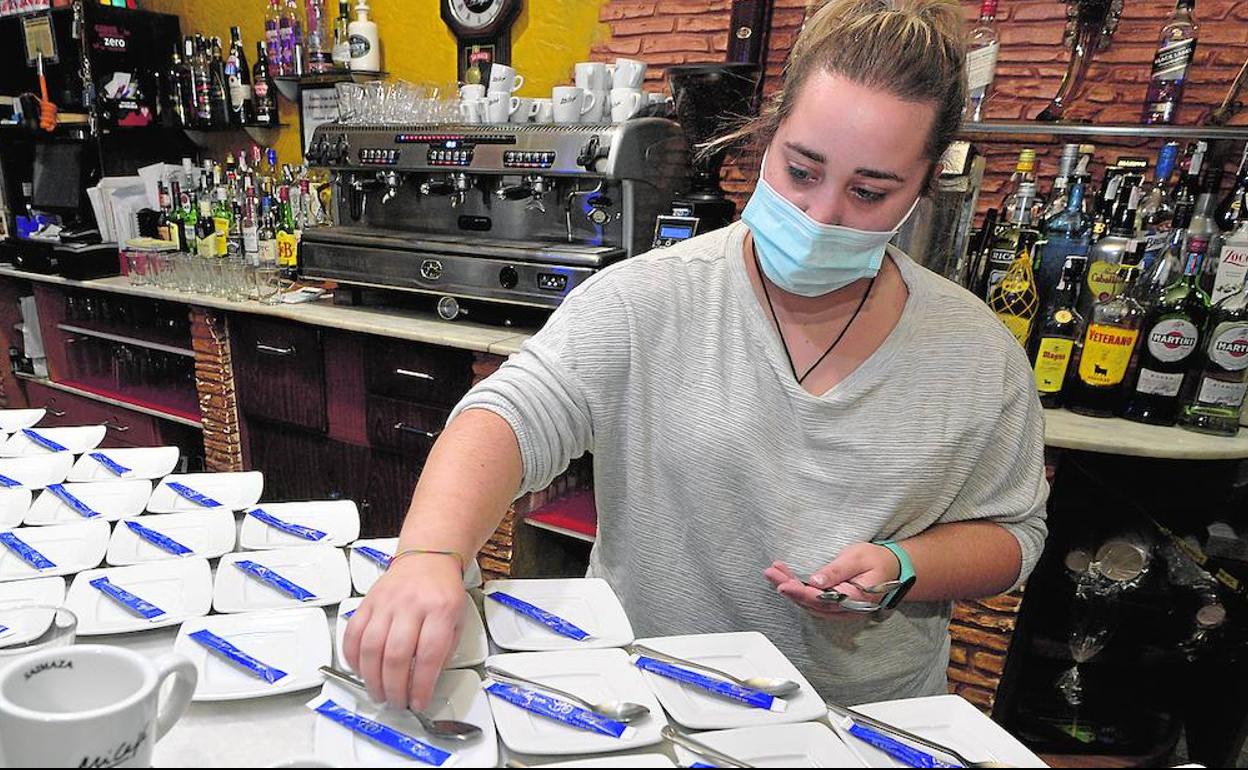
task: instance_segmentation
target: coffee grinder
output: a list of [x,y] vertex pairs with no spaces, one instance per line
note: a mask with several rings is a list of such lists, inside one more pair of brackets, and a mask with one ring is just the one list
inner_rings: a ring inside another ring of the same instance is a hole
[[734,127],[739,120],[751,113],[760,74],[759,65],[744,63],[706,63],[670,67],[667,72],[674,103],[674,112],[690,144],[691,178],[689,189],[673,198],[671,213],[657,216],[653,248],[666,247],[700,234],[729,225],[736,215],[736,204],[726,197],[720,183],[720,171],[727,152],[726,146],[710,152],[700,152],[700,145],[716,138]]

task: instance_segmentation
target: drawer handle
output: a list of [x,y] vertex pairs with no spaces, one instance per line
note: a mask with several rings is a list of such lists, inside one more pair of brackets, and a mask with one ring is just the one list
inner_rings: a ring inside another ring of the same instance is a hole
[[48,403],[44,408],[48,413],[54,417],[59,418],[64,416],[68,413],[63,410],[58,410],[54,408]]
[[418,427],[412,426],[400,421],[393,426],[396,431],[416,434],[431,440],[435,439],[441,435],[441,430],[431,432]]
[[278,347],[272,346],[262,343],[256,343],[255,347],[256,351],[264,354],[276,356],[293,356],[296,352],[296,348],[292,346],[290,347]]
[[395,368],[395,374],[416,379],[419,379],[432,382],[432,381],[436,381],[436,377],[432,374],[401,368]]
[[112,430],[121,433],[127,432],[131,430],[132,426],[119,423],[114,424],[113,422],[106,420],[104,424],[107,430]]

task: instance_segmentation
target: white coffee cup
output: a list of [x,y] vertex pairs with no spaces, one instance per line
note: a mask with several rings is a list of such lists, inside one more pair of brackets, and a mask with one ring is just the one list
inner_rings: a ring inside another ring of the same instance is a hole
[[536,115],[539,109],[539,105],[538,100],[526,97],[514,97],[513,95],[512,99],[514,106],[509,118],[510,122],[515,123],[527,123],[532,121]]
[[[0,764],[10,767],[151,767],[154,744],[177,722],[189,705],[197,683],[197,669],[188,659],[172,653],[154,658],[123,648],[107,645],[83,645],[43,650],[17,659],[0,670]],[[166,680],[175,679],[169,696],[160,708],[160,692]]]
[[588,111],[582,115],[581,123],[602,123],[606,122],[610,114],[610,91],[587,91],[587,97],[592,96],[592,105]]
[[487,123],[507,123],[515,107],[518,99],[507,92],[488,92],[485,102],[485,110],[483,121]]
[[559,86],[552,89],[553,118],[554,122],[559,124],[580,123],[584,115],[594,109],[596,98],[592,92],[588,93],[579,87],[571,86]]
[[616,60],[612,83],[612,89],[627,88],[642,88],[647,70],[646,62],[638,60],[622,58]]
[[542,124],[549,124],[554,122],[553,113],[553,98],[538,98],[534,100],[535,105],[533,117],[534,122]]
[[611,86],[607,72],[607,64],[599,62],[581,62],[576,64],[574,68],[575,76],[575,85],[587,91],[599,92],[609,90]]
[[459,102],[460,119],[465,123],[474,124],[483,122],[488,103],[486,99],[466,99]]
[[523,76],[518,74],[515,69],[507,65],[499,63],[493,63],[490,67],[490,74],[488,92],[503,92],[510,94],[520,89],[524,82]]
[[485,98],[487,91],[486,86],[479,84],[466,84],[460,88],[459,93],[460,98],[464,100],[477,100]]
[[612,122],[622,122],[632,117],[645,102],[644,92],[639,89],[613,89],[610,93],[611,116]]

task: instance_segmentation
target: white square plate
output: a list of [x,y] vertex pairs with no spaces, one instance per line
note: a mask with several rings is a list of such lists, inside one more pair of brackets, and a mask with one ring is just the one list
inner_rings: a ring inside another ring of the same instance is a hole
[[715,730],[764,725],[804,722],[823,717],[827,710],[822,699],[798,670],[768,638],[756,632],[729,633],[665,637],[636,640],[640,644],[666,654],[715,668],[742,678],[758,676],[788,679],[800,684],[799,693],[784,699],[788,707],[782,712],[764,710],[712,694],[702,689],[648,672],[641,672],[673,720],[692,730]]
[[79,523],[39,527],[25,527],[8,530],[14,532],[21,540],[53,562],[57,566],[46,570],[37,570],[6,546],[0,544],[0,581],[17,580],[59,575],[67,575],[94,568],[100,564],[107,549],[110,531],[106,521],[84,521]]
[[263,474],[259,471],[240,472],[176,474],[163,478],[154,491],[148,505],[148,510],[153,513],[166,513],[211,510],[181,496],[168,486],[169,482],[180,483],[221,503],[221,507],[234,511],[242,510],[255,505],[259,500],[263,490]]
[[[336,703],[424,742],[454,754],[454,759],[447,762],[455,767],[495,767],[498,763],[498,741],[487,698],[477,674],[469,670],[444,671],[436,684],[431,704],[426,713],[434,719],[452,719],[481,726],[483,735],[473,742],[439,741],[429,739],[414,718],[406,713],[373,704],[364,692],[326,681],[322,692]],[[422,763],[409,759],[355,733],[325,717],[317,715],[315,732],[315,756],[340,767],[429,767]]]
[[[854,707],[865,714],[954,749],[972,761],[994,761],[1015,767],[1048,767],[1043,761],[1000,726],[967,701],[956,695],[936,696],[881,702]],[[844,741],[863,761],[867,767],[888,768],[906,767],[882,752],[851,736]]]
[[[205,617],[187,621],[180,627],[173,649],[193,662],[199,675],[194,701],[216,701],[263,697],[313,688],[320,685],[323,679],[318,667],[331,664],[332,654],[327,618],[324,609],[312,607],[280,612],[261,612]],[[188,636],[201,629],[207,629],[257,660],[286,672],[286,676],[273,683],[269,683],[206,648]]]
[[18,432],[25,428],[34,427],[46,414],[46,410],[42,408],[33,409],[0,409],[0,432],[8,434]]
[[[492,638],[499,646],[509,650],[525,651],[576,650],[621,647],[634,641],[633,629],[618,598],[605,580],[597,578],[580,579],[502,580],[489,581],[485,587],[485,618]],[[487,597],[492,591],[503,591],[568,621],[590,634],[590,638],[579,641],[557,634],[538,621],[531,619]]]
[[[80,500],[90,508],[100,514],[99,519],[105,521],[113,521],[142,514],[152,491],[151,481],[137,479],[135,480],[76,483],[64,483],[64,491]],[[46,487],[33,502],[24,520],[25,525],[45,525],[80,522],[84,520],[84,516],[61,499]]]
[[53,452],[20,431],[13,434],[0,445],[0,457],[26,457],[53,454],[79,455],[94,449],[103,441],[107,430],[104,425],[85,426],[40,428],[35,431],[45,438],[65,447],[67,452]]
[[146,448],[115,448],[103,449],[98,452],[130,471],[120,477],[88,453],[78,458],[69,473],[68,480],[73,482],[106,481],[124,479],[159,479],[171,473],[177,465],[181,451],[175,446]]
[[572,761],[535,765],[530,767],[551,768],[675,768],[676,766],[666,755],[658,754],[616,754],[600,757],[587,759],[583,758]]
[[[475,604],[470,597],[465,606],[459,642],[445,668],[453,669],[474,667],[484,662],[489,652],[484,626]],[[354,669],[348,664],[343,651],[343,641],[348,620],[344,615],[357,609],[363,601],[365,597],[353,597],[342,601],[338,608],[335,631],[335,649],[338,668],[354,673]]]
[[68,453],[57,453],[37,456],[18,458],[0,458],[0,474],[20,483],[24,487],[31,489],[40,489],[50,484],[60,483],[64,481],[74,462],[74,457]]
[[[244,515],[239,536],[239,548],[250,550],[274,549],[315,545],[345,546],[358,538],[360,529],[360,516],[355,502],[347,500],[268,503],[250,508]],[[258,508],[284,522],[311,528],[326,533],[326,537],[314,542],[282,531],[250,515],[250,511]]]
[[[233,512],[223,509],[213,511],[146,515],[137,518],[136,523],[167,536],[193,551],[195,556],[216,558],[234,550],[237,532],[237,528]],[[126,525],[126,520],[121,520],[114,526],[106,557],[107,564],[116,566],[184,558],[173,554],[143,539]]]
[[[356,547],[369,547],[380,551],[392,557],[397,551],[399,538],[377,538],[356,540],[348,550],[348,558],[355,593],[365,595],[385,570],[380,564],[358,552]],[[468,562],[463,578],[464,588],[469,589],[482,585],[482,575],[477,561],[473,559]]]
[[[299,607],[317,607],[336,604],[350,596],[350,579],[345,557],[341,549],[316,545],[303,548],[230,553],[223,556],[218,564],[214,590],[213,607],[217,612],[231,613],[270,609],[283,609]],[[255,578],[233,564],[241,560],[250,560],[269,568],[288,580],[315,594],[317,598],[302,602]]]
[[0,528],[9,528],[19,526],[30,508],[32,497],[32,491],[24,487],[16,487],[14,488],[0,488]]
[[43,634],[51,625],[55,617],[54,611],[10,614],[10,611],[31,606],[60,607],[63,603],[65,595],[65,578],[55,576],[0,584],[0,624],[9,628],[0,637],[0,648],[28,643]]
[[615,649],[535,653],[518,653],[491,656],[486,662],[517,675],[561,689],[592,703],[616,700],[637,703],[649,707],[651,715],[630,724],[637,732],[631,739],[617,738],[576,728],[530,712],[494,696],[488,696],[501,739],[511,751],[526,754],[549,755],[587,754],[632,750],[661,742],[661,729],[667,722],[660,704],[624,651]]
[[[206,615],[210,611],[212,594],[212,576],[207,560],[201,557],[84,571],[76,576],[69,589],[66,604],[78,617],[77,635],[83,636],[135,632],[176,625],[188,619]],[[91,585],[89,581],[106,576],[111,583],[164,610],[166,614],[152,621],[133,613]]]
[[[848,748],[839,736],[824,723],[810,723],[775,725],[699,733],[696,740],[754,767],[767,768],[823,768],[866,767],[860,757]],[[678,760],[686,767],[694,763],[712,761],[676,745],[675,749]]]

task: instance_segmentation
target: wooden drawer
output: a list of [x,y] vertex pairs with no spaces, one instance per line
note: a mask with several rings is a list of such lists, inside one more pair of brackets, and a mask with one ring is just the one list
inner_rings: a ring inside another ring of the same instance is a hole
[[243,412],[259,418],[289,424],[324,433],[328,427],[325,391],[325,366],[320,330],[314,327],[260,318],[234,316],[230,321],[234,331],[232,348],[238,401]]
[[472,384],[472,354],[466,351],[371,337],[367,343],[365,362],[365,385],[369,393],[425,403],[454,406]]
[[47,409],[47,415],[41,424],[46,426],[105,425],[107,430],[102,446],[108,447],[127,446],[157,446],[162,442],[156,418],[121,407],[111,405],[48,387],[38,383],[27,382],[26,386],[30,407]]
[[446,409],[419,404],[404,400],[369,394],[366,399],[366,413],[367,433],[370,445],[375,448],[396,451],[418,465],[422,464],[437,437],[441,434],[449,413]]

